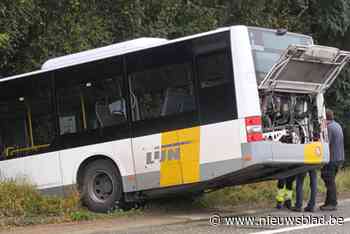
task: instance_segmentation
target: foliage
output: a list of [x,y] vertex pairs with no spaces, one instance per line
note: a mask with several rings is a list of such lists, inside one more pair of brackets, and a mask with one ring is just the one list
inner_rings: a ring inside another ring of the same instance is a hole
[[[224,207],[237,206],[250,204],[255,207],[260,206],[274,206],[275,201],[275,197],[277,193],[276,181],[267,181],[259,183],[241,186],[229,187],[207,194],[200,199],[201,204],[206,207]],[[336,181],[338,192],[348,194],[350,191],[350,182],[349,178],[350,174],[350,169],[344,169],[337,174]],[[324,197],[326,190],[325,185],[323,181],[320,176],[320,173],[318,173],[318,180],[317,184],[319,197]],[[305,194],[304,198],[306,201],[310,192],[309,181],[309,176],[306,176],[304,183],[304,188],[303,190]],[[295,187],[295,181],[294,184]]]
[[27,217],[44,215],[47,216],[55,216],[62,215],[66,213],[74,212],[75,210],[79,209],[79,196],[73,194],[65,199],[61,198],[53,197],[47,197],[40,195],[38,191],[35,188],[24,181],[5,181],[0,183],[0,192],[1,196],[0,203],[0,218],[7,217],[14,217],[23,216]]
[[[39,69],[42,63],[50,58],[66,54],[102,46],[116,42],[143,36],[174,38],[208,30],[223,26],[242,24],[273,28],[286,28],[291,31],[308,34],[314,37],[316,43],[339,47],[350,50],[350,0],[258,0],[237,0],[233,1],[215,0],[165,0],[161,1],[121,0],[10,0],[1,0],[0,5],[0,76],[7,76]],[[335,110],[338,118],[345,126],[349,126],[349,112],[350,106],[349,95],[350,87],[349,72],[345,72],[329,91],[326,99],[329,106]]]
[[45,196],[41,194],[31,185],[27,181],[19,179],[15,181],[9,180],[0,182],[0,192],[1,196],[0,203],[0,228],[7,226],[21,226],[31,224],[50,223],[54,223],[74,221],[81,221],[92,220],[111,217],[141,215],[142,211],[131,210],[127,212],[123,212],[119,210],[106,214],[97,214],[89,211],[80,205],[80,197],[78,193],[73,191],[69,196],[61,197]]

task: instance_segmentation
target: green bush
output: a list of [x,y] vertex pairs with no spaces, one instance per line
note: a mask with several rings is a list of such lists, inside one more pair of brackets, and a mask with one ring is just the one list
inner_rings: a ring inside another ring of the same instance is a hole
[[266,181],[266,182],[230,187],[224,188],[220,190],[206,194],[201,199],[201,203],[206,207],[229,206],[233,206],[250,204],[255,205],[264,203],[269,203],[274,200],[276,192],[276,182],[272,181]]
[[339,192],[350,192],[350,168],[346,168],[348,169],[341,170],[338,174],[336,178],[337,187]]
[[41,216],[63,216],[78,209],[79,209],[79,197],[76,193],[64,198],[49,196],[44,196],[39,193],[35,188],[24,181],[14,181],[8,180],[6,181],[0,182],[0,192],[1,196],[0,201],[0,217],[17,217],[22,216],[26,217]]
[[[258,183],[239,186],[229,187],[207,194],[203,196],[200,201],[205,207],[232,206],[251,204],[255,205],[272,205],[275,201],[275,197],[277,190],[276,185],[277,181],[267,181]],[[338,192],[350,192],[350,168],[346,168],[348,169],[340,170],[336,178]],[[318,172],[318,195],[321,196],[325,194],[326,190],[324,183],[320,176],[320,172]],[[309,182],[309,178],[307,175],[304,181],[304,198],[307,199],[310,191]],[[294,187],[295,189],[295,182]]]
[[70,219],[73,221],[77,221],[90,220],[94,218],[92,214],[90,212],[82,210],[83,211],[75,211],[70,213]]
[[97,219],[110,218],[127,215],[133,215],[140,214],[140,211],[136,211],[132,210],[127,212],[121,212],[120,210],[116,210],[107,214],[96,214],[81,206],[79,193],[72,191],[70,195],[66,197],[47,196],[43,195],[31,185],[24,180],[8,180],[0,182],[0,227],[11,226],[21,226],[35,224],[55,223],[75,221],[83,221]]

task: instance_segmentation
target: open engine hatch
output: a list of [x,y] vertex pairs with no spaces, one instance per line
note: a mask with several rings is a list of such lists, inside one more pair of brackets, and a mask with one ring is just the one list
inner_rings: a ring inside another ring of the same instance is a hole
[[335,80],[345,65],[350,59],[350,52],[340,50],[336,48],[316,45],[307,46],[299,45],[292,45],[287,48],[278,61],[271,69],[259,86],[259,89],[270,91],[309,93],[315,93],[324,92]]

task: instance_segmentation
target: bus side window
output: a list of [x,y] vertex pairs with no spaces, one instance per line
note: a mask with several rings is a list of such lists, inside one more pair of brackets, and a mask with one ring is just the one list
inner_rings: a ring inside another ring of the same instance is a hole
[[199,100],[201,112],[200,115],[202,124],[212,123],[212,122],[229,120],[230,119],[234,119],[235,109],[235,100],[232,71],[231,72],[232,67],[230,58],[227,51],[218,52],[206,55],[202,55],[197,58],[197,66],[199,85]]
[[50,75],[47,75],[43,77],[32,77],[33,89],[32,94],[29,100],[29,105],[28,107],[31,114],[30,119],[32,127],[34,146],[38,148],[43,149],[49,146],[55,136],[55,123],[54,108],[52,102],[53,99],[52,94],[52,90],[51,79]]
[[192,61],[186,46],[182,45],[176,45],[171,47],[158,48],[148,51],[140,56],[135,56],[130,59],[135,63],[131,67],[137,70],[129,74],[129,81],[131,88],[130,93],[133,121],[141,120],[152,119],[174,115],[178,115],[187,112],[192,112],[196,110],[194,92],[192,78]]
[[63,69],[57,72],[55,76],[55,80],[57,89],[57,100],[60,135],[71,134],[117,125],[126,122],[127,118],[126,104],[122,90],[122,67],[120,58],[113,58],[80,65]]
[[85,98],[84,102],[87,122],[87,129],[94,129],[98,127],[105,127],[117,125],[124,123],[127,120],[126,103],[122,93],[122,78],[123,77],[119,76],[115,78],[109,78],[99,81],[93,81],[89,82],[83,92],[84,98]]
[[30,145],[30,140],[28,130],[27,111],[25,106],[24,101],[23,97],[14,98],[7,100],[2,99],[2,101],[0,104],[0,123],[1,145],[1,153],[4,159],[5,158],[17,156],[11,152],[17,149],[29,147]]
[[81,91],[79,86],[74,86],[70,87],[66,87],[57,90],[57,98],[59,125],[60,135],[63,135],[73,133],[81,132],[83,129],[83,119],[81,101],[81,96],[80,98]]
[[42,73],[44,74],[34,75],[23,80],[12,80],[1,85],[0,106],[0,118],[1,150],[3,158],[10,158],[24,156],[40,152],[48,149],[55,135],[55,125],[54,112],[52,102],[52,95],[50,73]]
[[233,68],[230,49],[229,34],[219,34],[210,36],[206,38],[202,38],[198,40],[194,40],[194,48],[196,55],[196,64],[197,78],[199,85],[199,95],[200,117],[201,124],[206,124],[229,120],[236,118],[236,108],[234,86]]

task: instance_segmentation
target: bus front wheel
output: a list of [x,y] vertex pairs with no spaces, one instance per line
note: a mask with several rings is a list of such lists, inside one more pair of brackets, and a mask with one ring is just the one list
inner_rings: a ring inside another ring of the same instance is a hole
[[110,160],[99,159],[87,165],[85,169],[83,181],[82,194],[82,200],[83,204],[87,206],[89,210],[96,212],[104,213],[113,210],[116,206],[117,203],[121,201],[122,197],[122,185],[120,173]]

